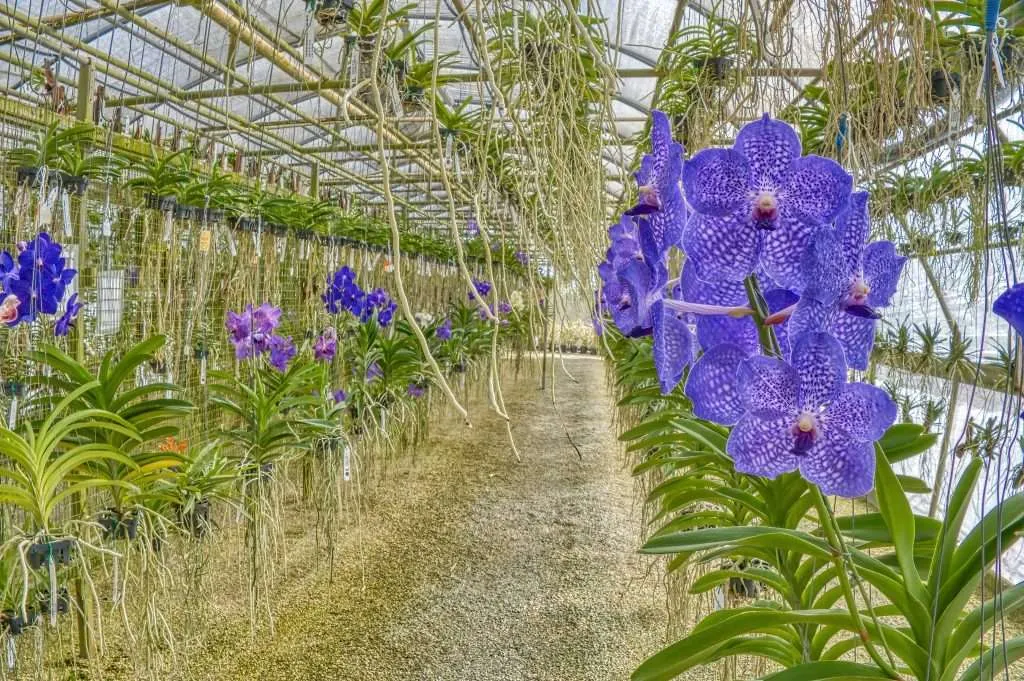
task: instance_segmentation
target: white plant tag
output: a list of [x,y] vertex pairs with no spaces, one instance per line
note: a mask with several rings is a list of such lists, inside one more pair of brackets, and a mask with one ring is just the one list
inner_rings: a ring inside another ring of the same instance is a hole
[[14,641],[14,636],[8,635],[5,642],[7,668],[12,671],[16,665],[16,647]]
[[199,381],[200,385],[206,385],[207,381],[207,358],[204,354],[200,360],[200,364]]
[[344,445],[343,456],[343,481],[350,481],[351,475],[351,460],[350,447],[347,443]]
[[66,237],[72,237],[71,216],[70,205],[68,192],[63,192],[61,196],[62,208],[62,212],[63,232]]
[[228,249],[231,257],[237,257],[237,245],[233,234],[231,228],[226,228],[227,239]]
[[8,412],[8,426],[9,430],[16,430],[17,425],[18,405],[18,397],[16,394],[12,396]]
[[104,211],[101,227],[101,235],[108,238],[112,236],[112,228],[114,217],[112,210],[109,209]]
[[171,211],[164,211],[163,240],[169,247],[173,229],[173,216]]
[[[166,374],[166,382],[171,385],[175,384],[174,383],[174,378],[169,369]],[[165,399],[169,400],[174,398],[174,390],[169,388],[165,392]]]

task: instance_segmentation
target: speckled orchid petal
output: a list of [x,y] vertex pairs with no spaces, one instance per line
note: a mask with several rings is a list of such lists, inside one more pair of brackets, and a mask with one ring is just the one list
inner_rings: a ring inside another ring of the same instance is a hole
[[799,137],[790,125],[782,121],[772,119],[766,112],[762,118],[743,127],[737,136],[733,148],[743,154],[749,160],[753,188],[760,190],[769,190],[778,187],[787,175],[794,160],[800,156],[801,148]]
[[876,332],[877,320],[850,314],[837,306],[833,308],[829,315],[824,328],[835,337],[842,347],[845,355],[847,365],[851,368],[861,370],[867,370]]
[[1020,335],[1024,335],[1024,282],[1011,287],[1001,294],[993,303],[993,312],[1008,322],[1013,329]]
[[742,281],[718,280],[707,281],[699,277],[697,267],[693,262],[688,260],[684,263],[680,277],[680,290],[682,298],[689,302],[718,305],[735,306],[747,303],[747,296],[745,287]]
[[790,212],[784,211],[780,214],[775,230],[765,232],[761,257],[761,262],[767,274],[781,287],[801,292],[806,287],[806,261],[810,256],[808,252],[822,227],[802,219]]
[[795,440],[792,430],[793,418],[792,414],[769,411],[756,411],[745,414],[733,429],[727,442],[727,453],[733,459],[735,468],[739,472],[771,478],[798,469],[800,460],[793,452]]
[[738,368],[750,355],[745,348],[730,344],[720,344],[705,352],[691,368],[684,391],[693,404],[693,414],[698,417],[724,425],[734,425],[747,410],[737,388],[736,374]]
[[682,378],[683,373],[693,358],[693,338],[683,314],[674,311],[665,306],[663,301],[658,300],[652,306],[653,340],[653,358],[662,394],[670,394]]
[[823,494],[854,498],[867,494],[873,487],[875,460],[874,446],[872,442],[859,442],[850,438],[842,431],[826,429],[806,454],[800,458],[799,466],[802,476],[818,486]]
[[703,315],[696,318],[696,337],[701,348],[706,352],[715,347],[722,344],[732,344],[743,348],[748,355],[758,353],[760,345],[756,325],[751,317],[736,318],[725,315]]
[[736,375],[737,388],[746,408],[751,411],[763,411],[795,413],[799,405],[799,395],[800,377],[790,365],[778,359],[761,356],[753,356],[741,364]]
[[906,257],[897,254],[895,246],[890,241],[879,241],[868,245],[865,250],[863,258],[863,272],[865,281],[871,288],[866,302],[873,308],[889,307],[896,292],[902,271],[907,261]]
[[683,167],[682,177],[686,200],[697,213],[721,217],[727,216],[741,209],[749,211],[750,195],[750,165],[744,155],[732,149],[705,149],[693,156]]
[[846,204],[850,196],[852,185],[852,178],[836,161],[813,155],[808,155],[795,160],[779,194],[779,204],[787,211],[791,211],[813,225],[820,225],[829,222],[835,218]]
[[761,249],[762,231],[755,228],[746,220],[734,215],[719,217],[694,213],[687,222],[682,237],[682,246],[699,277],[706,281],[741,281],[755,269]]
[[822,303],[813,298],[801,297],[794,312],[790,317],[788,330],[791,337],[795,338],[806,332],[824,330],[832,315],[836,309],[838,305]]
[[837,398],[830,403],[824,414],[824,421],[827,429],[841,431],[853,440],[863,442],[874,442],[881,438],[885,432],[895,421],[897,414],[897,406],[887,392],[877,387],[864,383],[852,383],[845,386]]
[[795,337],[790,364],[799,377],[799,402],[801,407],[818,408],[827,404],[837,397],[846,381],[847,366],[842,346],[835,338],[824,332],[809,332]]

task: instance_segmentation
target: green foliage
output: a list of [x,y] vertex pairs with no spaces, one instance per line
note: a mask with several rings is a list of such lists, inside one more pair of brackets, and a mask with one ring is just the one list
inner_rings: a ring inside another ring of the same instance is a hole
[[72,406],[86,411],[95,410],[114,415],[120,422],[131,426],[128,431],[103,427],[85,434],[95,441],[104,443],[124,456],[91,460],[83,465],[82,473],[93,479],[97,485],[109,487],[115,509],[144,501],[159,481],[168,477],[179,460],[173,453],[159,450],[159,441],[178,434],[181,420],[191,414],[192,406],[188,401],[165,396],[180,389],[172,384],[159,382],[131,387],[139,367],[152,362],[167,341],[163,336],[154,336],[132,347],[119,358],[113,349],[103,357],[97,372],[93,372],[54,346],[46,345],[28,354],[28,358],[52,370],[34,379],[50,391],[36,399],[36,408],[48,408],[57,395],[75,395]]

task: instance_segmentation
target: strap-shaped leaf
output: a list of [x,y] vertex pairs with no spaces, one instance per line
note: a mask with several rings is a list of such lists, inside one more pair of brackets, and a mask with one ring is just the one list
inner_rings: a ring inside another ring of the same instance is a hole
[[800,664],[785,670],[768,675],[761,681],[864,681],[889,678],[881,670],[872,665],[848,661],[819,661]]
[[904,580],[904,585],[910,597],[922,603],[927,602],[924,584],[917,569],[914,556],[915,549],[916,527],[915,518],[906,495],[881,448],[876,446],[876,466],[875,487],[881,513],[888,528]]

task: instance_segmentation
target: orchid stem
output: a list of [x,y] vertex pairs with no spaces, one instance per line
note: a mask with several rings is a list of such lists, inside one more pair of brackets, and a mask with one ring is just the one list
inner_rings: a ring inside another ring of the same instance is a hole
[[[850,614],[856,625],[863,644],[869,655],[878,667],[891,679],[902,679],[893,666],[881,656],[870,641],[864,618],[857,605],[847,569],[847,553],[845,545],[837,531],[832,511],[818,487],[810,484],[810,491],[818,510],[819,524],[833,550],[833,561],[836,567],[837,576]],[[876,617],[871,610],[871,616],[884,644],[884,639]],[[885,652],[889,653],[887,645]]]
[[766,356],[780,358],[782,357],[782,351],[773,329],[765,321],[770,315],[767,304],[761,291],[755,275],[750,275],[743,281],[746,291],[750,307],[753,312],[753,317],[757,327],[759,339],[762,351]]

